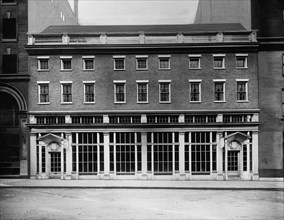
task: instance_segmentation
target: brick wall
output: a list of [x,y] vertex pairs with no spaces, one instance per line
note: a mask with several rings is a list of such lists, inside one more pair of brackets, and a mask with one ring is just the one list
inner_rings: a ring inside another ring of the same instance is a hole
[[260,159],[259,157],[260,167],[260,176],[265,176],[269,175],[274,176],[283,176],[283,132],[284,128],[283,123],[280,119],[283,115],[282,108],[282,90],[284,83],[282,72],[282,56],[283,52],[279,51],[267,51],[265,52],[259,52],[259,93],[260,101],[259,101],[261,110],[260,115],[260,120],[262,124],[260,127],[259,151]]
[[[158,70],[159,59],[157,54],[149,54],[148,59],[148,71],[136,71],[136,65],[135,54],[126,54],[126,71],[113,71],[113,55],[96,55],[95,61],[96,67],[96,71],[82,71],[82,56],[77,55],[73,55],[72,64],[73,71],[65,72],[60,71],[60,60],[59,55],[51,56],[49,60],[50,71],[46,72],[37,72],[37,60],[36,56],[29,56],[31,77],[29,94],[30,100],[29,105],[31,111],[76,110],[82,111],[87,110],[177,110],[200,109],[247,109],[258,108],[257,71],[257,55],[254,53],[249,53],[248,60],[248,69],[236,69],[236,62],[235,53],[226,53],[226,69],[222,70],[213,70],[213,58],[211,53],[203,53],[201,59],[201,70],[189,70],[188,65],[188,54],[171,54],[171,70]],[[96,80],[96,103],[92,105],[83,105],[83,81]],[[114,104],[113,85],[113,80],[126,80],[127,102],[124,104]],[[37,105],[37,81],[50,81],[50,105]],[[59,81],[73,81],[73,105],[64,105],[60,104],[60,85]],[[193,103],[189,102],[189,79],[202,79],[202,103]],[[213,98],[213,79],[226,79],[226,103],[214,103]],[[249,102],[245,103],[237,103],[236,96],[236,79],[249,79],[248,85],[249,89]],[[137,95],[136,80],[149,80],[149,104],[137,104]],[[171,98],[172,102],[169,104],[159,104],[159,87],[158,80],[171,80]],[[146,55],[144,53],[139,55]]]

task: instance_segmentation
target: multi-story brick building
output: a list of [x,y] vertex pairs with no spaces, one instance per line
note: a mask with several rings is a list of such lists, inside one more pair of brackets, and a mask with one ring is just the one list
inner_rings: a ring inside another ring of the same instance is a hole
[[20,176],[28,176],[28,139],[29,141],[28,130],[26,126],[27,120],[28,80],[29,82],[28,63],[28,56],[25,47],[27,40],[26,34],[28,30],[27,0],[18,1],[14,0],[2,0],[0,3],[0,10],[1,14],[0,27],[1,31],[0,38],[1,45],[0,50],[0,120],[0,175],[11,176],[9,175]]
[[261,0],[252,1],[252,27],[259,30],[258,33],[258,42],[260,43],[258,55],[259,83],[259,93],[260,119],[262,124],[260,128],[259,150],[260,170],[260,177],[284,177],[284,159],[284,124],[283,120],[284,110],[284,1],[278,0],[267,1]]
[[31,78],[29,88],[30,166],[31,177],[45,178],[58,177],[64,179],[77,178],[112,179],[124,178],[143,179],[206,179],[225,180],[233,178],[251,180],[258,180],[258,139],[259,123],[257,53],[258,45],[255,32],[245,30],[241,24],[202,24],[198,25],[116,26],[51,26],[39,34],[30,35],[26,48],[29,56]]

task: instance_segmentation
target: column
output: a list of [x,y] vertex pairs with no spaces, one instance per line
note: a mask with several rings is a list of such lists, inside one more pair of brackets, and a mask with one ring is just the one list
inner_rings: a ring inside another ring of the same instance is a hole
[[23,176],[28,176],[28,130],[26,125],[27,121],[27,117],[26,114],[19,114],[20,121],[19,119],[20,127],[20,175]]
[[71,143],[72,145],[72,138],[71,133],[66,133],[67,144],[66,149],[66,174],[65,179],[67,180],[71,180],[72,174],[72,148]]
[[252,179],[255,180],[259,180],[259,176],[258,169],[259,171],[258,162],[258,131],[253,131],[252,134],[252,168],[253,174]]
[[39,179],[42,179],[42,146],[44,146],[44,142],[40,141],[39,144],[39,172],[38,176],[39,174]]
[[36,134],[32,133],[30,135],[30,177],[31,179],[35,179],[36,178],[37,164],[36,157],[37,159],[36,154]]
[[183,132],[179,132],[179,167],[180,177],[184,179],[185,179],[185,133]]
[[105,179],[109,179],[110,163],[110,157],[109,140],[109,132],[104,132],[104,177]]
[[147,178],[147,132],[141,132],[141,141],[142,147],[141,151],[142,155],[142,179]]
[[225,144],[224,148],[225,152],[225,180],[228,180],[228,153],[227,144],[227,140],[225,140]]
[[217,180],[223,180],[223,148],[224,143],[222,143],[223,141],[222,137],[222,133],[220,132],[221,133],[217,133],[217,144],[216,155],[217,159],[216,157],[217,163]]

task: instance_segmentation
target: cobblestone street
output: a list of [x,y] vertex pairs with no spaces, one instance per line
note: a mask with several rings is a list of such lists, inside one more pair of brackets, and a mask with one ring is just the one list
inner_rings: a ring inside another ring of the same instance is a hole
[[234,190],[192,190],[146,189],[47,189],[16,189],[0,188],[1,208],[1,220],[8,219],[232,219],[267,219],[271,220],[276,219],[283,219],[283,204],[284,200],[283,195],[284,191]]

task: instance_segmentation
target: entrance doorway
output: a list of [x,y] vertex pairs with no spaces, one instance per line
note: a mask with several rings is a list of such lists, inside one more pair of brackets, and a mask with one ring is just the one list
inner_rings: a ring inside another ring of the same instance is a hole
[[0,92],[0,101],[1,99],[0,106],[0,175],[19,175],[20,171],[20,157],[19,159],[20,141],[19,137],[20,135],[20,130],[17,112],[19,111],[18,105],[14,97],[5,92]]
[[228,151],[228,177],[231,178],[239,178],[240,168],[240,151]]
[[61,174],[61,152],[51,152],[50,155],[50,178],[60,178]]

